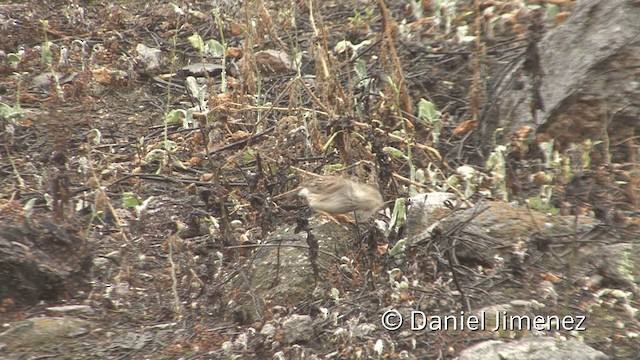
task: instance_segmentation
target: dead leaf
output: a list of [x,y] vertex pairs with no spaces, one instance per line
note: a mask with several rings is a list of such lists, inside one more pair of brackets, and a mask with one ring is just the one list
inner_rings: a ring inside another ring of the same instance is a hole
[[105,68],[100,68],[98,69],[92,70],[93,79],[98,83],[102,85],[106,86],[111,84],[113,80],[109,73],[109,71]]
[[229,47],[227,50],[227,57],[231,59],[239,59],[243,57],[244,53],[242,49],[235,47]]
[[388,244],[384,244],[386,245],[381,245],[377,247],[377,252],[379,255],[386,254],[388,250]]
[[197,156],[192,156],[186,163],[186,165],[190,167],[201,167],[202,165],[202,160],[201,158]]
[[542,280],[548,281],[552,283],[559,283],[563,281],[563,279],[559,276],[549,272],[545,273],[540,275],[540,276]]
[[214,176],[214,174],[210,173],[205,173],[207,174],[203,174],[200,178],[200,181],[207,182],[212,180]]
[[197,189],[196,185],[192,183],[193,184],[189,184],[185,189],[186,194],[189,195],[195,195],[197,191]]
[[464,121],[458,125],[458,127],[453,131],[453,135],[456,136],[462,135],[467,133],[470,131],[474,130],[476,127],[477,121],[473,120],[466,120],[468,121]]
[[246,139],[250,134],[248,132],[241,130],[240,130],[231,134],[228,138],[231,142],[235,142]]
[[264,75],[270,75],[285,74],[295,70],[290,59],[288,54],[284,52],[275,50],[265,50],[254,53],[254,56],[256,65],[259,71]]

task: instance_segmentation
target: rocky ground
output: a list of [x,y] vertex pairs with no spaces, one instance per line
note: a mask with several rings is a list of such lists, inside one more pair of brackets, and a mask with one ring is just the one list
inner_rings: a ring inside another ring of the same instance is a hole
[[[637,209],[638,165],[632,161],[603,163],[601,143],[557,150],[555,157],[532,139],[531,125],[510,133],[488,132],[478,119],[499,98],[491,91],[503,65],[524,57],[535,31],[554,29],[574,8],[573,2],[561,2],[549,11],[552,2],[484,2],[481,16],[465,3],[437,9],[429,0],[418,4],[345,2],[159,2],[151,4],[124,1],[108,5],[90,1],[0,4],[0,137],[0,269],[6,281],[0,290],[0,317],[6,329],[0,340],[2,358],[208,359],[213,358],[488,358],[510,346],[546,349],[559,357],[636,359],[640,349],[637,315]],[[335,223],[313,213],[292,191],[313,174],[339,174],[379,186],[387,208],[370,221]],[[468,325],[481,314],[542,318],[551,329],[494,329],[495,319],[485,330],[445,329],[437,321],[448,315]],[[385,316],[410,318],[411,311],[420,311],[434,328],[411,331],[409,322],[393,332],[381,326]],[[465,30],[484,25],[483,37],[465,37]],[[544,19],[534,16],[538,3],[547,11]],[[561,319],[574,322],[558,329]]]

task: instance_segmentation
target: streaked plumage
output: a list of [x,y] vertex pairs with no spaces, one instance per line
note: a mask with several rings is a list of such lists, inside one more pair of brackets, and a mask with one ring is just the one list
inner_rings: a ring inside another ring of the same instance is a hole
[[384,203],[381,195],[379,191],[376,187],[366,184],[362,184],[337,176],[321,176],[310,181],[304,184],[298,194],[298,195],[307,199],[309,206],[315,210],[335,214],[346,214],[353,211],[359,211],[372,212],[379,209]]

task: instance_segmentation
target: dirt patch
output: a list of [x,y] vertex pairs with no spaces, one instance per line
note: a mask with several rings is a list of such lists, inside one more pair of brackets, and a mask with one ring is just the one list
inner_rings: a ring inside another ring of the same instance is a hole
[[[323,2],[318,10],[306,3],[254,2],[187,3],[179,1],[148,4],[126,1],[108,5],[91,2],[54,3],[0,5],[1,40],[0,101],[3,105],[0,192],[1,222],[22,226],[54,223],[88,242],[88,248],[70,247],[65,252],[85,251],[93,257],[91,272],[78,260],[82,274],[67,277],[63,290],[26,306],[5,297],[0,310],[3,323],[40,316],[54,303],[87,304],[96,312],[80,316],[91,323],[87,332],[60,343],[10,350],[13,357],[171,359],[175,358],[270,357],[279,352],[293,358],[305,358],[304,351],[340,358],[380,355],[378,340],[391,359],[411,350],[418,357],[433,357],[465,348],[468,339],[449,332],[425,336],[420,345],[400,340],[396,349],[389,338],[372,339],[368,325],[379,323],[379,305],[390,299],[405,304],[421,294],[391,288],[388,272],[409,264],[398,264],[387,254],[401,237],[399,229],[393,243],[385,245],[371,225],[362,223],[346,259],[339,259],[317,283],[318,293],[299,303],[266,304],[267,312],[257,315],[240,312],[236,300],[254,295],[239,290],[222,293],[225,284],[244,276],[243,267],[270,235],[285,228],[302,228],[313,213],[291,192],[313,174],[339,174],[378,186],[387,201],[443,187],[460,195],[476,195],[481,188],[493,190],[499,187],[491,176],[468,179],[457,167],[468,163],[482,169],[488,157],[479,150],[484,140],[472,133],[480,106],[474,74],[479,71],[467,44],[434,15],[447,9],[432,9],[426,1],[420,9],[408,6],[370,7],[358,2]],[[332,306],[350,315],[361,313],[363,319],[336,343],[316,342],[336,319],[322,318]],[[491,39],[492,51],[510,55],[510,41],[525,46],[518,23],[505,23],[504,32]],[[526,199],[542,185],[527,179],[536,169],[518,170],[504,187]],[[411,254],[426,283],[439,279],[437,262],[425,254]],[[286,334],[263,325],[293,313],[313,316],[287,319]],[[586,196],[587,201],[574,200],[572,211],[594,211],[588,205],[603,198]],[[456,310],[456,300],[446,295],[432,310]],[[630,211],[633,193],[616,190],[625,211]],[[587,173],[593,183],[614,184],[609,174]],[[448,10],[454,21],[473,20],[464,9]],[[513,135],[512,154],[517,154],[525,140]],[[614,223],[620,214],[607,212],[606,218]],[[515,13],[516,9],[500,7],[496,12]],[[523,161],[534,152],[522,151]],[[480,297],[473,305],[487,305]],[[245,334],[261,334],[248,341]]]

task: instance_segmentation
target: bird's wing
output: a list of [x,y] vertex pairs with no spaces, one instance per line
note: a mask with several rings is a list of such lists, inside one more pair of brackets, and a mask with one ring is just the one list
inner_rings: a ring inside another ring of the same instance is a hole
[[312,187],[314,192],[319,193],[325,194],[329,196],[332,196],[338,192],[349,191],[352,184],[349,180],[333,176],[323,176],[325,177],[320,177],[314,180],[310,186]]

